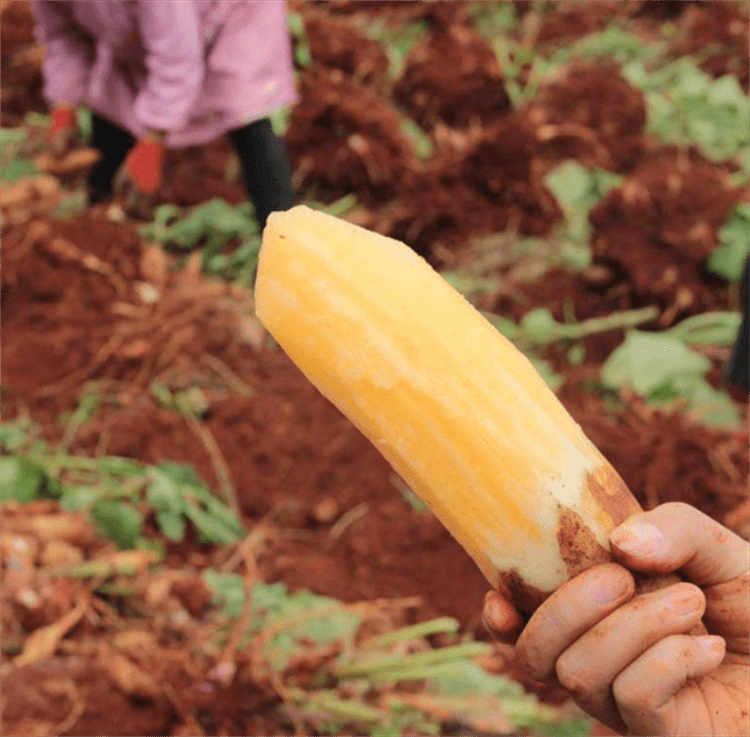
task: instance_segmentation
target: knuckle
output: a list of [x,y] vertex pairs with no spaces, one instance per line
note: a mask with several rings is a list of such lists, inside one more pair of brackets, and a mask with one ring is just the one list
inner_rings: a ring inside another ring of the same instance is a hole
[[648,679],[633,677],[633,675],[626,672],[617,676],[614,681],[612,687],[613,696],[617,704],[621,706],[627,706],[631,709],[635,709],[642,710],[655,708],[654,697],[654,692]]
[[579,698],[586,695],[590,691],[592,687],[581,668],[577,659],[571,657],[566,652],[556,661],[555,670],[558,679],[565,689],[569,691],[574,698]]

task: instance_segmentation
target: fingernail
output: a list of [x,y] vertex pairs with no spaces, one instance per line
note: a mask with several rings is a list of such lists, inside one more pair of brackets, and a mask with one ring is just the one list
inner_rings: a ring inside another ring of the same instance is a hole
[[634,556],[650,556],[661,551],[667,542],[656,526],[646,523],[622,524],[610,534],[610,541],[620,550]]
[[719,636],[701,636],[697,638],[699,643],[709,655],[714,655],[721,652],[724,652],[725,646],[725,642],[723,638]]
[[597,577],[588,584],[590,598],[598,604],[603,605],[613,604],[623,598],[629,587],[629,583],[627,579],[620,578],[616,581],[611,581]]
[[687,595],[683,594],[668,594],[666,604],[669,609],[681,616],[688,616],[693,614],[702,608],[702,601],[692,594]]

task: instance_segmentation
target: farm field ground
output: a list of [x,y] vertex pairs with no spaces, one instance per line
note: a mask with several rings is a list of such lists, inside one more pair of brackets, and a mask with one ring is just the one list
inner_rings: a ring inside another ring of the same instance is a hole
[[[561,689],[530,682],[515,665],[511,648],[490,644],[479,617],[487,584],[471,560],[354,427],[316,391],[266,334],[253,314],[252,276],[259,240],[228,143],[168,153],[164,185],[147,217],[122,201],[87,209],[82,206],[83,167],[60,167],[44,161],[41,59],[26,1],[0,2],[2,42],[2,502],[2,732],[21,735],[86,734],[612,734],[583,718]],[[291,156],[299,199],[411,244],[531,356],[561,400],[647,508],[669,501],[685,501],[749,538],[747,393],[723,378],[738,325],[739,279],[749,233],[748,2],[343,2],[289,3],[301,102],[276,120]],[[382,680],[341,666],[368,651],[367,639],[435,620],[386,650],[401,657],[453,647],[454,688],[436,688],[407,661]]]

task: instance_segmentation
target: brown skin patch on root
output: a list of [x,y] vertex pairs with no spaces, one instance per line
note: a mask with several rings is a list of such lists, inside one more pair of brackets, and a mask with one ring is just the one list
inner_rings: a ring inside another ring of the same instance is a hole
[[498,572],[499,579],[498,588],[500,593],[516,607],[522,614],[531,615],[552,592],[545,592],[525,582],[515,568],[510,571]]
[[601,545],[593,533],[578,514],[566,507],[561,507],[556,535],[562,558],[565,563],[568,576],[572,578],[592,566],[608,562],[612,559],[611,553]]
[[610,529],[614,529],[632,515],[642,512],[643,510],[623,480],[611,465],[604,463],[595,470],[587,475],[586,484],[584,490],[584,498],[593,501],[593,508],[603,510],[611,519]]

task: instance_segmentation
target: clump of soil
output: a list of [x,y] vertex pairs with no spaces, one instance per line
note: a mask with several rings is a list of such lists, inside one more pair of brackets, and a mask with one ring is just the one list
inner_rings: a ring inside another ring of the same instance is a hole
[[422,172],[406,183],[399,189],[399,201],[389,228],[389,234],[406,242],[422,254],[429,253],[430,244],[437,242],[455,244],[473,234],[490,233],[508,229],[526,235],[545,235],[561,217],[559,206],[550,191],[544,186],[535,153],[536,142],[531,127],[521,118],[510,113],[492,125],[465,135],[449,134],[446,147],[437,153]]
[[15,2],[4,4],[0,13],[0,64],[2,68],[2,107],[0,121],[3,127],[20,126],[29,111],[46,112],[47,106],[42,96],[43,81],[42,72],[43,49],[36,45],[34,35],[34,19],[28,3]]
[[394,88],[394,99],[406,108],[423,128],[431,131],[439,121],[457,129],[474,124],[487,124],[497,119],[498,115],[511,105],[505,88],[502,74],[491,46],[471,28],[463,25],[450,25],[432,32],[412,49],[407,58],[404,72]]
[[[602,30],[611,22],[613,17],[622,13],[624,4],[615,0],[600,0],[594,3],[569,2],[565,1],[552,3],[545,7],[542,13],[535,40],[539,43],[553,44],[572,40]],[[531,2],[525,6],[521,3],[517,3],[517,7],[523,11],[533,8],[535,3]]]
[[348,78],[365,86],[371,86],[381,94],[385,94],[388,89],[389,60],[381,45],[368,37],[348,22],[321,15],[311,15],[305,19],[305,31],[313,62],[320,67],[332,70],[340,70]]
[[170,275],[168,259],[159,247],[145,249],[131,226],[113,223],[100,215],[88,214],[63,221],[38,221],[28,234],[15,230],[4,237],[7,262],[3,271],[4,332],[3,365],[5,382],[22,402],[40,401],[58,414],[76,401],[84,384],[92,379],[121,385],[126,395],[143,391],[156,376],[175,389],[185,388],[200,376],[216,372],[205,365],[200,371],[197,356],[215,352],[218,346],[232,345],[247,350],[243,343],[251,310],[247,295],[235,294],[226,283],[201,278],[199,254],[186,269]]
[[163,183],[158,193],[157,204],[168,203],[182,207],[191,207],[218,197],[224,199],[231,204],[238,204],[248,197],[241,179],[240,163],[228,138],[223,137],[217,140],[204,145],[179,149],[167,149],[164,168]]
[[[743,88],[748,89],[750,70],[748,59],[750,55],[750,32],[747,3],[719,3],[710,2],[691,4],[684,17],[684,29],[682,37],[675,49],[675,54],[680,55],[700,54],[706,58],[700,63],[703,70],[715,77],[731,73],[737,75]],[[656,5],[681,5],[684,3],[649,3]]]
[[300,103],[293,109],[285,141],[295,169],[294,178],[296,189],[315,185],[315,195],[324,200],[331,200],[354,191],[368,203],[381,202],[393,196],[395,185],[417,167],[417,161],[409,141],[400,129],[400,119],[397,112],[372,91],[346,78],[340,70],[324,71],[309,71],[301,80]]
[[573,158],[589,166],[621,171],[628,169],[642,152],[644,145],[644,131],[646,119],[646,103],[642,92],[631,85],[609,59],[596,62],[576,62],[562,69],[558,77],[544,84],[527,107],[526,112],[536,128],[536,135],[540,142],[540,154],[552,166],[564,159]]
[[396,2],[382,2],[382,0],[329,0],[325,5],[326,11],[333,15],[359,15],[376,17],[392,24],[422,19],[434,27],[445,28],[450,25],[465,23],[469,20],[469,15],[464,3],[453,2],[414,0],[400,0]]
[[705,259],[718,244],[718,232],[743,193],[728,184],[725,171],[693,149],[687,150],[669,146],[655,151],[637,165],[621,187],[611,191],[591,212],[593,254],[597,260],[614,265],[622,270],[638,299],[672,307],[672,321],[706,310],[727,308],[726,290],[716,291],[724,282],[706,271]]

